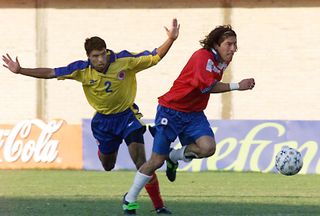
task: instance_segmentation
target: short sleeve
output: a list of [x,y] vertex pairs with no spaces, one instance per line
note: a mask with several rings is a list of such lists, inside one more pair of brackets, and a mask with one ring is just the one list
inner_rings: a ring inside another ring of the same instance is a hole
[[155,65],[159,62],[161,58],[160,57],[157,53],[156,49],[154,49],[154,50],[150,52],[151,51],[146,50],[142,52],[136,53],[132,53],[125,50],[120,52],[121,53],[117,54],[117,58],[129,58],[128,64],[128,68],[132,71],[138,72],[148,68]]
[[193,60],[194,64],[193,68],[194,72],[193,85],[197,88],[203,93],[210,93],[211,90],[217,82],[221,79],[220,74],[216,72],[213,70],[214,66],[214,62],[211,57],[210,55],[200,54],[200,53],[196,55],[195,55]]
[[55,74],[58,80],[71,79],[73,79],[82,82],[83,77],[82,76],[82,71],[90,66],[88,61],[77,61],[72,63],[67,66],[63,67],[55,68]]

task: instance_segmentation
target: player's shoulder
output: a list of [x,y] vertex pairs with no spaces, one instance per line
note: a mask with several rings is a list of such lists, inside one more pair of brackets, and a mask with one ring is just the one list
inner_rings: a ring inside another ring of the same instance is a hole
[[77,71],[81,71],[86,69],[89,68],[90,63],[87,59],[87,61],[83,60],[78,60],[71,63],[66,66],[62,67],[54,68],[57,77],[58,76],[62,76],[71,74]]
[[213,57],[213,53],[210,51],[206,49],[202,48],[201,48],[197,50],[193,53],[192,57],[197,58],[205,58],[203,57],[207,58],[211,58]]
[[120,59],[125,58],[132,57],[136,54],[135,53],[127,50],[122,50],[122,51],[114,53],[116,57],[116,59]]
[[156,52],[156,50],[150,51],[146,50],[139,52],[133,52],[126,50],[122,50],[122,51],[115,53],[116,59],[129,58],[137,58],[143,56],[154,55],[158,54]]
[[89,60],[77,60],[73,62],[68,65],[68,67],[73,69],[74,70],[81,70],[86,68],[89,67],[90,63]]

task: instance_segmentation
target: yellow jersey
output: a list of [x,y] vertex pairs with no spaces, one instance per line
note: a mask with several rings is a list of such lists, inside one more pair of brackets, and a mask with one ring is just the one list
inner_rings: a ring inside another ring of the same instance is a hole
[[76,61],[65,67],[54,68],[55,74],[58,80],[73,79],[82,83],[83,89],[89,104],[98,112],[106,115],[120,113],[131,107],[134,103],[137,89],[136,73],[157,64],[161,60],[155,49],[151,52],[145,51],[138,53],[131,53],[125,50],[118,53],[108,50],[107,55],[110,55],[110,64],[105,74],[95,70],[91,65],[89,60],[85,61]]

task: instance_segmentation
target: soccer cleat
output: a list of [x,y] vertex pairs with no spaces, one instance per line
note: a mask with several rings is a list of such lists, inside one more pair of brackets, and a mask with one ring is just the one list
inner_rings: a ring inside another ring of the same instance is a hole
[[174,180],[175,182],[176,176],[176,171],[178,167],[178,162],[176,163],[172,162],[169,157],[166,161],[166,165],[167,167],[166,171],[166,175],[169,181],[173,182]]
[[123,196],[122,207],[123,210],[125,215],[136,215],[136,209],[140,208],[139,207],[138,203],[134,202],[130,203],[129,202],[125,200],[125,197],[127,193]]
[[163,207],[155,209],[156,213],[159,214],[172,214],[172,212],[168,210],[164,205]]

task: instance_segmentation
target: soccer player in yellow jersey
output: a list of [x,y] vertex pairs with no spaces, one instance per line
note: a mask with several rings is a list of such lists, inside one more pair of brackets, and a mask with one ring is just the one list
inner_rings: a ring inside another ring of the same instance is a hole
[[[89,103],[96,111],[91,123],[93,135],[98,143],[98,155],[103,167],[107,171],[111,171],[114,167],[116,160],[119,147],[124,139],[126,143],[131,157],[137,169],[146,161],[143,135],[146,129],[145,125],[140,119],[142,116],[139,112],[138,106],[133,103],[136,95],[136,73],[155,65],[164,57],[179,34],[180,25],[178,24],[177,19],[173,19],[172,24],[170,28],[165,27],[168,37],[162,45],[152,51],[146,51],[138,53],[132,53],[125,50],[117,53],[107,49],[105,41],[98,37],[92,37],[86,40],[84,44],[88,60],[84,61],[76,61],[65,67],[53,68],[22,68],[17,57],[15,61],[11,58],[9,54],[3,55],[4,66],[14,73],[44,79],[56,78],[60,80],[67,79],[73,79],[82,83],[84,92]],[[172,214],[165,206],[160,194],[159,184],[155,173],[149,182],[145,187],[153,203],[156,213],[161,214]],[[134,211],[127,211],[128,214],[135,213]]]

